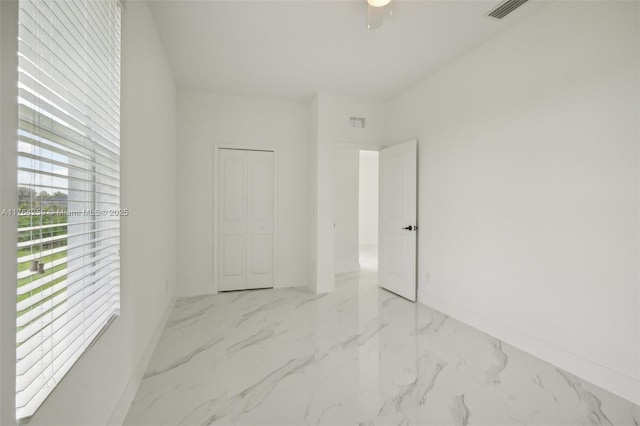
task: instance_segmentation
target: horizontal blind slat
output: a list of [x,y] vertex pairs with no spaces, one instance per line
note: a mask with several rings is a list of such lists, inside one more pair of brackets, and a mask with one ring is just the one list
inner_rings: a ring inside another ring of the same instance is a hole
[[[85,246],[83,242],[82,244],[77,244],[64,246],[45,250],[39,253],[31,254],[19,257],[18,259],[18,263],[22,263],[34,260],[36,260],[40,257],[50,256],[58,253],[66,251],[70,249],[76,249]],[[91,244],[101,242],[111,239],[119,239],[119,234],[117,234],[112,236],[96,238],[88,242]]]
[[[41,166],[48,165],[61,167],[67,169],[67,172],[74,171],[77,177],[81,174],[85,176],[85,180],[90,180],[93,178],[99,178],[109,182],[110,185],[115,186],[119,186],[119,177],[111,176],[102,172],[102,169],[98,163],[88,161],[81,165],[74,165],[50,158],[45,157],[28,153],[20,153],[19,158],[38,162],[42,163]],[[87,170],[87,166],[91,168]]]
[[48,176],[52,178],[64,180],[73,181],[80,183],[89,183],[96,184],[103,187],[107,187],[109,189],[118,189],[119,185],[103,183],[97,183],[88,179],[85,179],[73,176],[66,175],[49,171],[40,170],[27,167],[22,167],[18,166],[18,171],[26,172],[41,176]]
[[[41,357],[33,363],[33,367],[29,368],[23,375],[18,375],[17,380],[16,387],[18,391],[16,395],[18,404],[22,405],[28,403],[33,394],[33,384],[34,380],[53,364],[58,359],[54,351],[59,350],[58,355],[62,354],[69,349],[69,347],[79,339],[81,340],[82,344],[87,340],[86,331],[76,325],[64,333],[65,339],[60,341],[59,345],[55,345],[40,352],[34,352]],[[96,310],[87,317],[86,321],[78,322],[78,325],[86,325],[91,326],[102,317],[111,314],[110,309],[118,302],[114,302],[113,297],[107,297],[102,299]]]
[[[112,161],[115,165],[111,167],[116,168],[119,166],[119,150],[113,145],[108,147],[98,144],[91,145],[90,150],[86,145],[87,138],[85,134],[81,133],[76,129],[72,129],[64,126],[57,122],[52,118],[42,113],[37,112],[30,106],[23,102],[19,104],[19,131],[23,133],[28,133],[33,139],[37,139],[38,143],[63,147],[73,150],[77,155],[84,154],[86,158],[92,158],[97,155]],[[37,123],[34,125],[35,117],[37,117]]]
[[[90,304],[83,303],[86,301],[95,302],[95,297],[90,297],[97,292],[105,292],[111,287],[103,284],[108,283],[115,283],[119,282],[118,276],[110,273],[114,271],[105,271],[100,276],[97,282],[104,285],[92,292],[87,294],[86,299],[80,299],[68,305],[68,312],[74,314],[69,316],[65,321],[55,320],[43,326],[40,330],[43,336],[50,338],[63,336],[63,326],[68,322],[82,315],[85,311],[89,312]],[[19,367],[25,369],[23,359],[30,359],[31,348],[35,343],[36,347],[43,339],[36,339],[26,338],[17,349],[17,358]],[[70,293],[67,298],[72,298],[84,290],[80,289]],[[22,345],[28,345],[26,349],[22,350]],[[67,292],[72,287],[67,284]],[[29,333],[25,333],[24,336],[29,336]],[[32,365],[27,366],[29,369]],[[98,293],[99,297],[102,293]],[[31,328],[30,332],[34,331]]]
[[92,286],[100,282],[103,278],[108,277],[114,272],[114,269],[109,267],[116,261],[113,259],[111,264],[104,266],[93,268],[94,273],[100,272],[95,281],[91,283],[83,283],[83,286],[79,288],[74,292],[70,291],[72,285],[67,285],[66,291],[68,300],[81,293],[83,297],[78,299],[76,302],[68,305],[65,310],[59,312],[58,316],[54,317],[53,314],[45,314],[20,330],[17,334],[17,340],[19,344],[26,342],[35,336],[44,329],[52,325],[55,325],[62,313],[67,312],[76,307],[82,311],[87,310],[87,303],[98,297],[102,291],[102,287],[97,288],[92,292],[85,294],[85,288]]
[[[100,75],[99,69],[92,58],[97,57],[89,52],[81,52],[74,46],[80,43],[77,39],[69,40],[58,30],[63,27],[53,25],[45,19],[45,23],[36,22],[27,12],[24,17],[27,25],[33,30],[26,29],[28,35],[32,35],[34,42],[31,46],[32,50],[38,52],[34,56],[43,61],[47,61],[50,57],[56,59],[55,65],[49,64],[48,69],[65,69],[73,74],[88,87],[83,90],[87,92],[100,93],[100,80],[96,79],[95,75]],[[44,25],[49,25],[53,27],[48,33]],[[50,32],[55,32],[55,36],[51,36]],[[87,57],[90,61],[86,61]],[[86,64],[86,68],[82,66]]]
[[104,157],[95,155],[90,156],[82,156],[77,152],[62,148],[60,145],[42,138],[42,133],[38,136],[32,135],[25,132],[19,132],[19,138],[18,155],[21,156],[25,153],[29,154],[33,151],[42,152],[47,152],[51,155],[55,155],[77,163],[92,165],[100,168],[102,172],[112,177],[119,179],[119,170],[111,167],[112,160]]
[[[106,265],[102,264],[98,266],[94,267],[85,266],[84,268],[89,273],[96,273],[102,270],[101,275],[97,275],[90,280],[89,280],[84,276],[76,277],[72,280],[67,280],[65,281],[67,288],[76,284],[82,283],[91,284],[100,279],[113,270],[108,267],[112,264],[115,264],[119,260],[117,254],[113,253],[108,257],[110,264]],[[19,312],[25,311],[52,296],[58,291],[62,290],[66,287],[60,286],[61,282],[53,286],[43,289],[39,292],[26,298],[18,303]],[[22,343],[27,340],[16,339]]]
[[[111,244],[102,246],[85,251],[78,255],[63,258],[47,264],[45,265],[45,269],[72,262],[97,253],[101,253],[100,260],[113,255],[117,255],[117,250],[118,244]],[[28,293],[41,287],[48,284],[48,281],[46,280],[49,276],[44,277],[25,284],[18,287],[18,296]],[[75,272],[83,268],[84,266],[73,268],[66,268],[63,270],[65,274]],[[26,277],[35,275],[38,272],[32,272],[27,270],[25,276]],[[59,274],[57,272],[51,275]],[[17,320],[20,322],[21,317]],[[54,279],[48,280],[53,281]]]
[[25,379],[27,377],[33,377],[33,374],[37,375],[42,369],[37,367],[47,363],[42,359],[55,350],[62,351],[65,347],[66,337],[69,332],[77,329],[79,324],[81,324],[93,313],[99,310],[107,300],[110,300],[117,291],[117,280],[111,280],[112,285],[101,288],[99,293],[89,299],[92,308],[90,311],[84,312],[81,305],[68,306],[66,312],[66,316],[60,317],[45,330],[42,335],[48,338],[39,340],[35,339],[28,340],[23,346],[30,346],[25,356],[18,358],[17,367],[17,375],[22,386],[20,389],[25,389],[30,381]]
[[[97,229],[92,229],[84,231],[44,238],[36,239],[18,243],[18,248],[30,247],[31,246],[43,244],[47,244],[64,240],[71,239],[87,235],[95,234],[99,232],[103,232],[107,231],[118,230],[120,226],[114,226],[116,227]],[[66,225],[73,227],[73,224]]]

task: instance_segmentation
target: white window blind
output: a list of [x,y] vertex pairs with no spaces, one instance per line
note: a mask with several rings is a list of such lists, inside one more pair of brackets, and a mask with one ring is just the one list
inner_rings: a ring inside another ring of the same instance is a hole
[[18,420],[30,417],[111,320],[119,311],[119,237],[120,205],[119,189],[120,125],[120,3],[116,0],[20,0],[19,35],[18,233],[16,406]]

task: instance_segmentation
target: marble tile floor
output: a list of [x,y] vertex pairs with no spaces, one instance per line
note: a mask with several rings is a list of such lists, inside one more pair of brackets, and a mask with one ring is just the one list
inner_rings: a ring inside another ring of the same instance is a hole
[[407,301],[376,286],[376,271],[366,270],[338,276],[334,293],[317,295],[298,288],[260,290],[178,299],[125,421],[127,425],[525,425],[640,425],[640,408],[574,376],[428,307]]

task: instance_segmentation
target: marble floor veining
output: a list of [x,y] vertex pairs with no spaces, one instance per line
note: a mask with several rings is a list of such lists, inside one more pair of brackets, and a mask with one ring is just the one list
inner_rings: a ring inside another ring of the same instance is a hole
[[338,276],[334,293],[317,295],[298,288],[247,291],[178,299],[125,421],[128,425],[532,425],[640,425],[640,408],[574,376],[428,307],[408,301],[377,287],[375,271],[365,271]]

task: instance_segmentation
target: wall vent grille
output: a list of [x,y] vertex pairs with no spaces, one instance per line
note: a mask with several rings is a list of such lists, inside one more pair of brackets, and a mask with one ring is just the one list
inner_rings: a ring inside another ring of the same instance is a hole
[[349,117],[348,127],[353,128],[357,128],[364,129],[366,124],[366,122],[365,117],[358,117],[353,116]]
[[502,19],[519,7],[528,2],[528,0],[506,0],[499,5],[494,9],[488,13],[488,16],[492,17],[496,19]]

